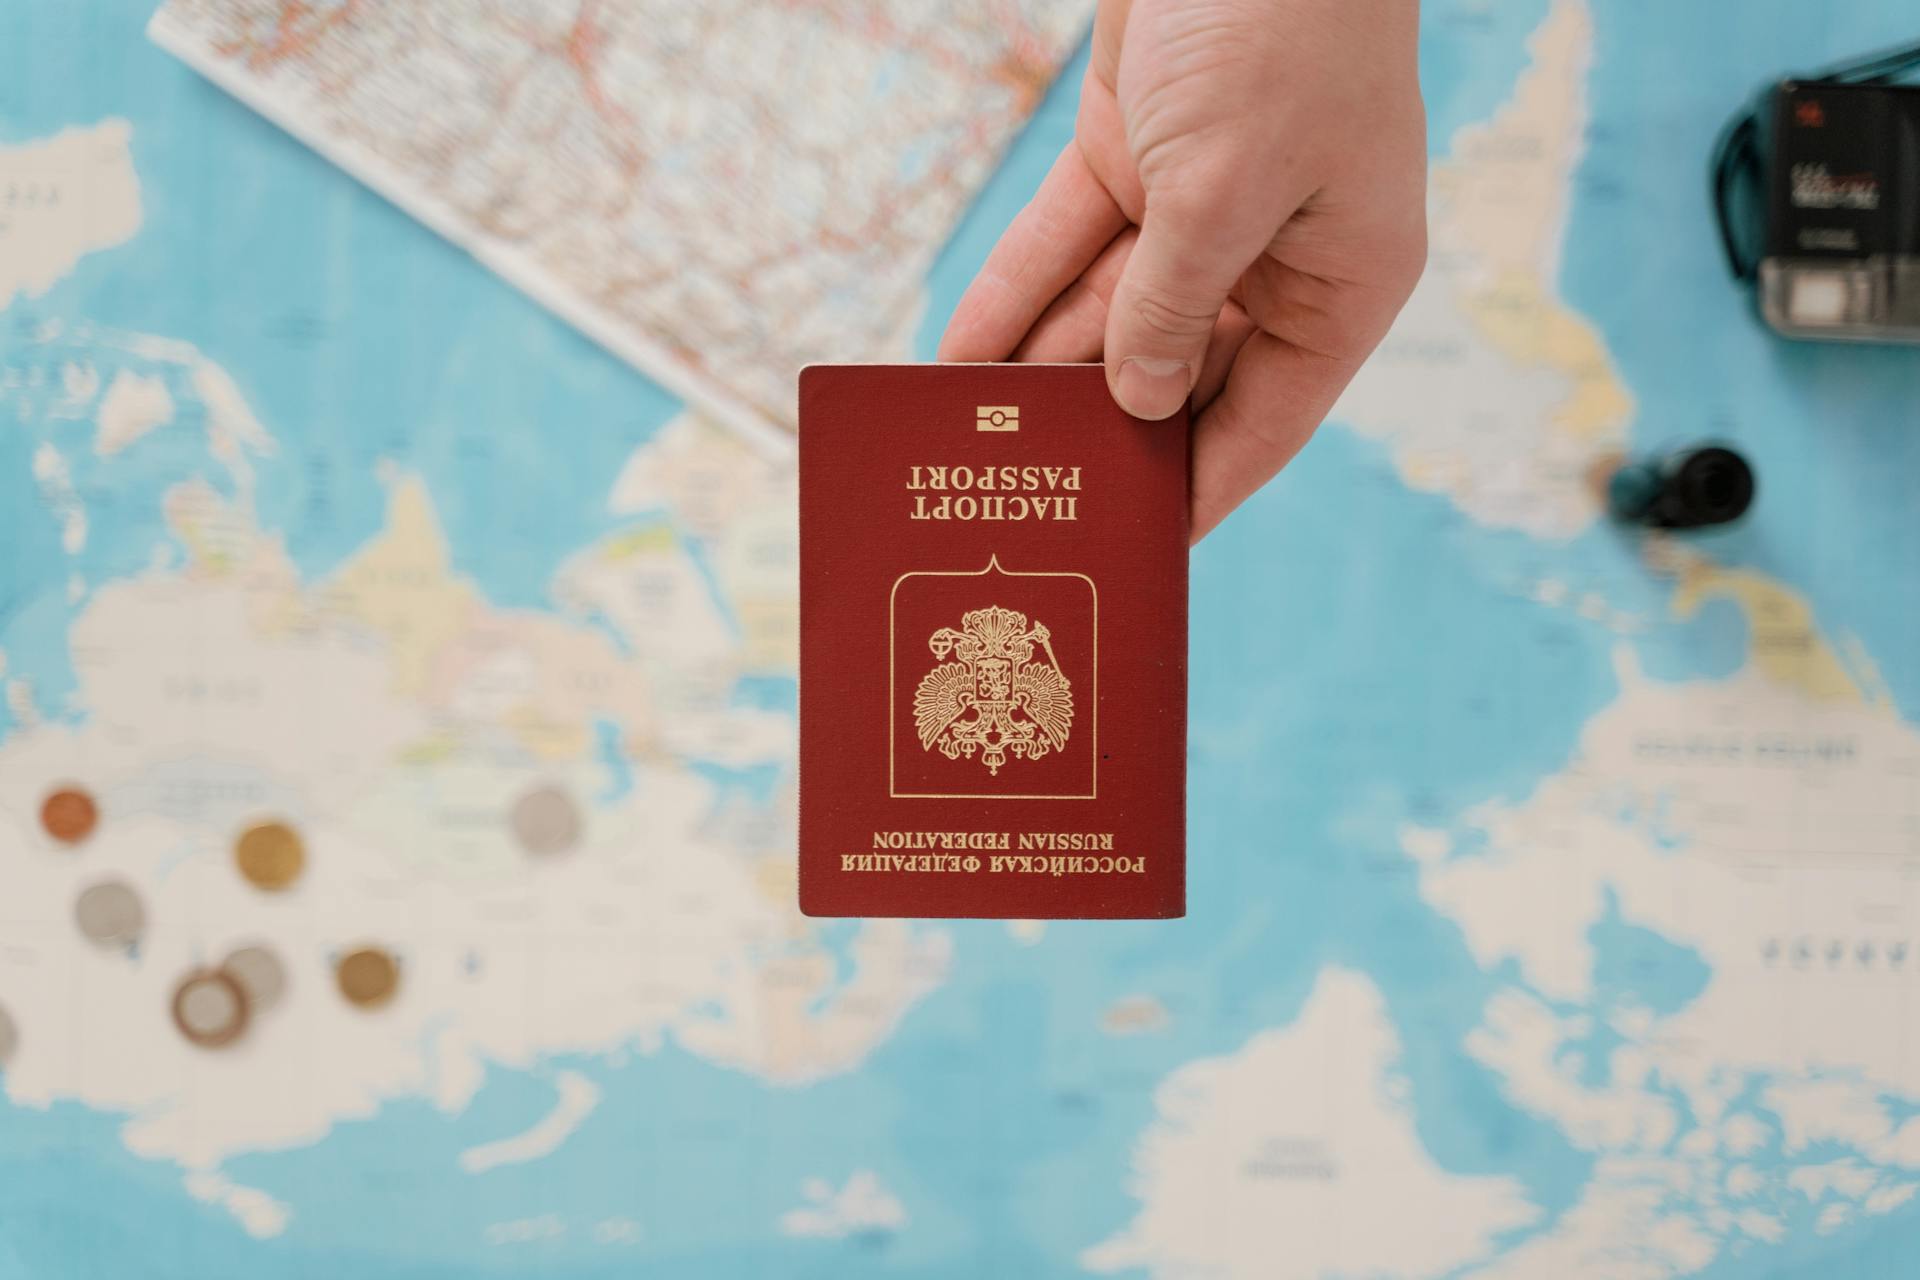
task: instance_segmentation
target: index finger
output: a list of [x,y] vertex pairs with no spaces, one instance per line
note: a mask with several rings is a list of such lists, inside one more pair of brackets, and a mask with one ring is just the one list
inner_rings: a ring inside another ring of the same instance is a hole
[[1124,213],[1090,169],[1076,142],[1064,149],[1033,198],[1008,227],[957,306],[938,349],[937,358],[949,361],[997,361],[1008,357],[1054,299],[1068,288],[1127,224]]

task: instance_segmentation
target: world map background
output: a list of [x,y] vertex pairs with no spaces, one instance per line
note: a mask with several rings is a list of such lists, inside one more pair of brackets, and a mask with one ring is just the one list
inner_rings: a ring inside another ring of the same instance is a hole
[[[918,1274],[1895,1276],[1920,1243],[1920,1057],[1907,1043],[1920,981],[1911,872],[1920,844],[1914,410],[1920,365],[1904,350],[1786,346],[1764,335],[1716,259],[1704,200],[1706,154],[1721,120],[1771,73],[1906,37],[1896,7],[1433,4],[1422,54],[1435,165],[1434,265],[1396,334],[1303,458],[1194,553],[1189,919],[1170,926],[808,923],[790,912],[792,674],[781,670],[787,477],[147,43],[143,3],[14,7],[0,17],[0,164],[71,129],[89,131],[81,182],[108,184],[121,145],[137,180],[137,217],[45,281],[1,238],[0,709],[0,993],[24,1036],[70,1049],[10,1065],[0,1123],[0,1275],[551,1274]],[[340,902],[250,922],[314,962],[344,929],[383,928],[432,998],[373,1025],[297,1002],[299,1077],[235,1058],[220,1082],[67,936],[75,867],[50,862],[32,819],[47,774],[118,770],[127,840],[84,855],[152,874],[156,904],[198,902],[208,917],[178,947],[219,946],[220,785],[255,782],[205,741],[283,744],[270,760],[317,833],[316,866],[378,867]],[[1738,531],[1653,549],[1597,520],[1584,475],[1596,458],[1715,436],[1736,442],[1760,473],[1760,505]],[[594,797],[605,849],[645,855],[628,878],[536,881],[454,820],[477,795],[558,770]],[[1071,132],[1074,63],[936,266],[916,344],[924,355],[976,264]],[[529,725],[503,686],[572,708],[540,675],[599,663],[631,701],[597,690],[572,722]],[[176,723],[192,750],[127,759],[105,728]],[[119,373],[134,375],[115,421],[150,421],[137,441],[102,449],[101,418]],[[614,913],[573,949],[559,926],[612,884]],[[434,929],[356,894],[373,882],[437,910]],[[476,950],[523,998],[452,977]]]

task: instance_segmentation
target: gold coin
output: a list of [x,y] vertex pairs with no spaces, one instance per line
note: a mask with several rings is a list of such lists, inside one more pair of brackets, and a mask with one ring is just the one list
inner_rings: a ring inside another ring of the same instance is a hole
[[299,878],[304,866],[305,856],[303,841],[291,827],[279,821],[268,821],[250,827],[239,836],[234,849],[236,862],[242,875],[256,887],[271,891],[283,890]]
[[342,956],[336,964],[336,982],[343,995],[354,1005],[364,1008],[373,1008],[384,1004],[392,998],[397,988],[399,977],[398,963],[391,953],[381,947],[369,946],[354,950]]
[[54,790],[45,797],[40,814],[43,827],[53,839],[67,845],[77,845],[86,839],[97,826],[98,808],[93,797],[84,789],[69,786]]
[[191,1042],[202,1047],[220,1047],[235,1041],[246,1027],[248,1014],[245,994],[233,978],[219,970],[201,969],[187,974],[176,987],[171,1008],[172,1017],[179,1030]]

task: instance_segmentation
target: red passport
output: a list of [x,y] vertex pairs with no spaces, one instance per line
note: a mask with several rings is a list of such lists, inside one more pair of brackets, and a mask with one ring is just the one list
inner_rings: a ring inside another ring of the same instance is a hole
[[1160,918],[1184,915],[1189,421],[1185,412],[1161,423],[1133,419],[1113,403],[1099,365],[809,366],[799,389],[800,615],[799,897],[807,915],[1029,918]]

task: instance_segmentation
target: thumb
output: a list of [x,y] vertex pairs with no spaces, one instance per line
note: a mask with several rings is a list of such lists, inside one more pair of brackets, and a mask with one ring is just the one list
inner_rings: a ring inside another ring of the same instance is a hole
[[1193,390],[1213,328],[1232,288],[1247,263],[1210,231],[1204,209],[1149,207],[1109,308],[1104,348],[1108,385],[1118,405],[1137,418],[1164,419],[1178,410]]

